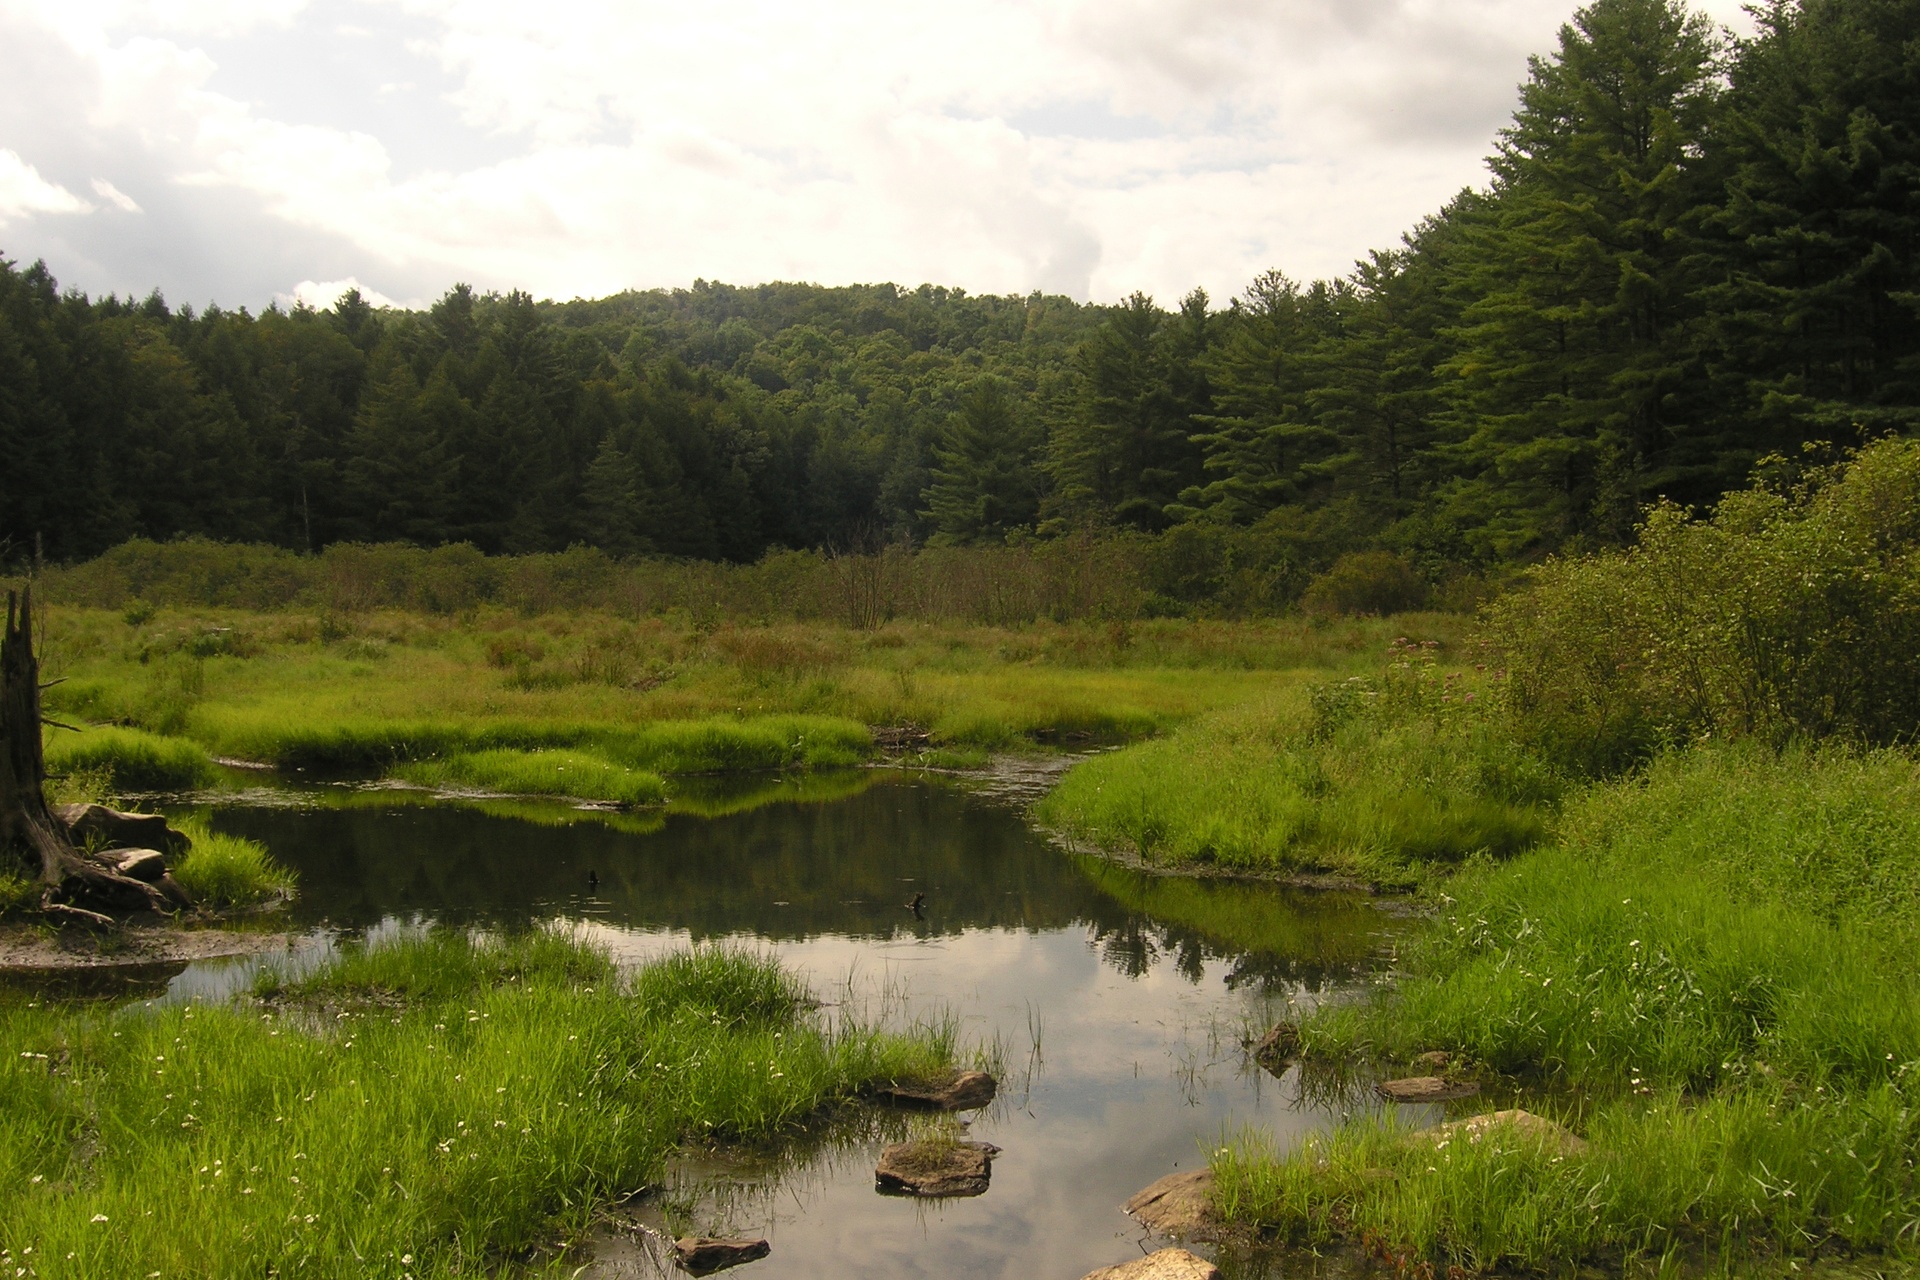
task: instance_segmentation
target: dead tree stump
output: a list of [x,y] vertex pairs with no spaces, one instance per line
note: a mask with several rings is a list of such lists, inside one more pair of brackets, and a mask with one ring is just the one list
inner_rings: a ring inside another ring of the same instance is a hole
[[31,588],[8,594],[5,632],[0,635],[0,856],[43,884],[41,907],[48,915],[102,925],[113,924],[112,913],[170,909],[166,897],[157,886],[120,874],[116,862],[77,847],[66,825],[50,809],[44,797],[45,770],[42,737],[41,681],[33,644]]

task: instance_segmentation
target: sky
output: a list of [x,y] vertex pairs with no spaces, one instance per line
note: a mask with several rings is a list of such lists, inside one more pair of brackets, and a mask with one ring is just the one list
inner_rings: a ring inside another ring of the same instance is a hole
[[[1222,302],[1274,267],[1300,280],[1341,274],[1487,174],[1482,161],[1513,108],[1529,54],[1551,51],[1572,4],[1552,0],[703,0],[0,0],[0,258],[46,262],[64,287],[254,309],[295,300],[326,306],[350,283],[376,302],[420,306],[457,282],[563,300],[696,280],[936,283],[980,293],[1050,292],[1107,303],[1141,290],[1169,305],[1197,285]],[[1739,30],[1739,0],[1698,5]]]

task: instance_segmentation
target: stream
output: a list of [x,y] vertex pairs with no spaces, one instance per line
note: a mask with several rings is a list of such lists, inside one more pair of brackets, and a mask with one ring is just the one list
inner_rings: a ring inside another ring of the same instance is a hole
[[[815,1136],[770,1157],[685,1161],[668,1179],[678,1218],[654,1225],[720,1235],[764,1235],[773,1255],[736,1273],[744,1277],[1077,1277],[1160,1246],[1119,1209],[1132,1194],[1166,1174],[1198,1167],[1227,1134],[1257,1130],[1281,1150],[1339,1119],[1339,1112],[1301,1097],[1295,1071],[1277,1079],[1251,1062],[1244,1045],[1290,1008],[1351,995],[1383,968],[1399,918],[1366,896],[1235,881],[1159,878],[1062,849],[1024,820],[1025,788],[870,769],[827,791],[796,787],[793,800],[757,794],[730,813],[726,784],[714,783],[697,813],[601,814],[552,803],[443,801],[419,792],[343,787],[268,788],[212,805],[214,827],[263,841],[299,877],[299,898],[273,921],[299,938],[290,954],[195,962],[163,977],[157,1000],[221,999],[246,985],[263,962],[296,969],[320,962],[341,940],[442,923],[503,927],[570,921],[629,964],[693,943],[723,942],[773,953],[802,974],[821,998],[903,1022],[918,1016],[957,1016],[964,1045],[997,1045],[1002,1089],[992,1108],[971,1114],[971,1136],[1001,1146],[985,1196],[932,1202],[876,1195],[872,1168],[886,1136],[872,1126]],[[666,1275],[646,1217],[603,1231],[586,1278]],[[1248,1257],[1226,1260],[1230,1274],[1260,1275],[1266,1264]],[[922,919],[905,904],[924,893]]]

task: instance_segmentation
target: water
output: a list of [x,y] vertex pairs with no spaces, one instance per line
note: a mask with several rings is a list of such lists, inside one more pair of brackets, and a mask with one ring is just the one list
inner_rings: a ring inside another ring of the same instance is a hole
[[[945,783],[883,772],[865,774],[828,801],[777,802],[728,815],[725,794],[707,798],[708,817],[674,814],[613,828],[564,806],[473,807],[404,794],[316,790],[215,807],[216,827],[262,840],[300,876],[290,922],[306,936],[293,961],[323,957],[340,933],[378,933],[429,920],[507,926],[557,918],[577,922],[628,962],[696,941],[725,941],[774,951],[825,995],[908,1016],[944,1007],[960,1015],[968,1039],[1002,1048],[1002,1098],[973,1119],[972,1135],[1003,1147],[984,1197],[929,1203],[878,1196],[871,1171],[884,1135],[858,1128],[794,1147],[770,1163],[689,1161],[674,1177],[685,1216],[670,1225],[712,1233],[765,1235],[774,1254],[742,1275],[790,1277],[1076,1277],[1154,1247],[1118,1206],[1157,1177],[1204,1164],[1206,1150],[1232,1131],[1259,1130],[1283,1148],[1338,1118],[1250,1062],[1242,1045],[1290,1005],[1340,997],[1364,981],[1393,931],[1394,918],[1361,895],[1314,893],[1251,884],[1158,879],[1066,853],[1028,828],[1016,806]],[[246,980],[259,960],[193,963],[169,981],[167,999],[216,997]],[[645,1248],[605,1237],[599,1274],[653,1275]],[[904,905],[924,892],[924,920]]]

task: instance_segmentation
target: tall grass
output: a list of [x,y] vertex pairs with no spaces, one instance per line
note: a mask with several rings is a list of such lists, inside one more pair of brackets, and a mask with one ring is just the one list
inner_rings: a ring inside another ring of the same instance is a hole
[[212,830],[203,817],[188,817],[175,824],[192,842],[188,852],[170,870],[171,875],[199,906],[215,910],[256,906],[290,895],[296,885],[292,873],[274,861],[262,843]]
[[792,984],[763,959],[713,954],[642,971],[629,989],[602,956],[568,940],[538,934],[479,943],[443,934],[348,956],[317,980],[279,993],[266,1012],[204,1007],[111,1011],[11,1006],[0,1011],[0,1181],[13,1190],[0,1231],[0,1258],[44,1277],[331,1274],[419,1279],[487,1273],[580,1234],[599,1206],[646,1184],[682,1139],[764,1136],[873,1080],[937,1071],[951,1046],[798,1013]]
[[445,759],[401,765],[392,771],[395,777],[435,788],[477,788],[510,794],[563,796],[636,805],[659,804],[665,799],[665,783],[657,774],[635,770],[595,755],[572,751],[517,752],[505,750],[456,754]]
[[1557,843],[1502,866],[1478,864],[1447,883],[1435,922],[1406,952],[1408,975],[1388,996],[1315,1013],[1299,1030],[1309,1054],[1404,1061],[1431,1048],[1565,1092],[1593,1148],[1581,1159],[1454,1146],[1452,1162],[1367,1125],[1342,1131],[1329,1146],[1284,1160],[1246,1144],[1216,1157],[1234,1213],[1297,1234],[1370,1233],[1438,1263],[1539,1265],[1600,1250],[1639,1252],[1696,1246],[1734,1255],[1777,1249],[1800,1255],[1829,1243],[1912,1252],[1920,1246],[1920,1109],[1920,1008],[1910,994],[1920,964],[1913,908],[1920,885],[1920,773],[1906,752],[1771,751],[1751,745],[1680,752],[1657,760],[1644,776],[1597,786],[1568,802]]
[[130,728],[100,727],[77,733],[49,729],[44,750],[47,766],[51,773],[96,773],[106,777],[113,789],[124,792],[161,792],[182,791],[213,785],[219,773],[205,750],[193,742]]
[[1344,704],[1369,691],[1358,678],[1343,685],[1293,688],[1182,727],[1170,736],[1088,761],[1074,769],[1036,810],[1041,821],[1096,845],[1128,847],[1150,862],[1171,865],[1201,863],[1237,870],[1286,874],[1329,872],[1392,885],[1416,882],[1434,865],[1456,864],[1477,853],[1506,857],[1542,840],[1563,783],[1510,741],[1495,720],[1464,703],[1448,704],[1447,714],[1357,713]]

